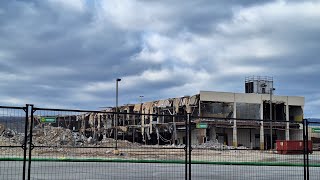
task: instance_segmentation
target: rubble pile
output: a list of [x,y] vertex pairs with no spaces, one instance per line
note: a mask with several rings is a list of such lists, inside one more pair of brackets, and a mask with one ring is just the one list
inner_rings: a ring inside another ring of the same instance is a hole
[[0,145],[19,145],[23,144],[24,139],[24,135],[20,133],[19,133],[16,131],[9,128],[8,128],[1,130],[0,137]]
[[[54,127],[50,125],[44,126],[38,126],[34,127],[33,132],[33,144],[37,146],[55,146],[59,147],[64,146],[93,146],[91,147],[98,146],[106,146],[110,147],[115,145],[116,141],[115,139],[104,136],[101,141],[99,141],[91,136],[87,137],[82,133],[77,132],[73,132],[72,130],[66,128],[60,127]],[[4,129],[4,126],[0,126],[0,145],[19,145],[23,144],[24,140],[24,134],[8,128]],[[240,147],[228,146],[218,142],[218,139],[212,141],[208,141],[202,144],[192,146],[195,148],[203,149],[220,150],[248,149],[247,147],[241,146]],[[143,146],[143,145],[125,140],[118,139],[118,147],[126,148]],[[183,145],[170,145],[171,146],[185,146]],[[165,145],[166,148],[168,145]]]
[[5,129],[5,125],[4,124],[0,124],[0,136]]
[[33,133],[33,143],[36,145],[54,146],[69,145],[73,145],[74,143],[75,138],[74,137],[71,130],[60,127],[44,126],[43,128],[35,127]]
[[215,141],[208,141],[205,143],[198,145],[196,145],[196,148],[207,148],[217,150],[222,150],[231,149],[231,147],[218,142],[218,140],[213,140]]
[[[32,143],[37,146],[55,146],[59,147],[64,146],[93,146],[91,147],[98,146],[115,146],[116,140],[112,138],[107,138],[105,135],[101,141],[99,141],[95,138],[91,137],[92,136],[87,137],[82,133],[78,132],[74,132],[69,129],[61,127],[54,127],[50,125],[44,126],[37,126],[33,128],[33,132]],[[8,128],[4,129],[5,127],[0,124],[0,145],[19,145],[23,144],[24,140],[24,133],[19,133],[16,131]],[[118,139],[118,147],[137,147],[141,144],[129,142],[130,141]]]
[[207,142],[200,145],[197,145],[194,147],[199,148],[207,148],[213,150],[227,150],[242,149],[249,149],[246,147],[242,146],[236,147],[232,146],[228,146],[218,142],[217,138],[216,140],[212,141],[207,141]]
[[[104,137],[101,141],[99,141],[95,138],[91,137],[92,136],[87,137],[82,133],[77,132],[73,132],[72,130],[61,127],[55,127],[48,125],[47,126],[41,127],[35,127],[33,133],[33,142],[35,145],[54,146],[114,146],[116,141],[115,139],[111,138]],[[126,147],[137,146],[137,144],[136,143],[132,143],[126,140],[122,140],[118,139],[118,146],[121,147]]]

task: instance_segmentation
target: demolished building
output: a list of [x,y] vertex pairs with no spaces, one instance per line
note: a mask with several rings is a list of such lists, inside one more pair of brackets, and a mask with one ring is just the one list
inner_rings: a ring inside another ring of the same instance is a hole
[[[252,77],[246,79],[245,85],[245,93],[222,92],[210,91],[200,91],[198,94],[176,98],[172,98],[134,104],[127,104],[119,107],[118,118],[115,113],[117,108],[109,108],[103,111],[111,113],[93,112],[70,116],[62,116],[56,117],[57,121],[51,124],[54,126],[62,126],[72,130],[76,130],[83,134],[96,140],[100,140],[106,138],[116,138],[130,140],[129,141],[150,144],[172,144],[176,145],[185,144],[186,138],[185,133],[186,115],[190,114],[192,125],[192,144],[196,145],[217,141],[222,144],[235,147],[242,146],[253,149],[268,149],[270,146],[270,134],[271,122],[266,120],[273,119],[272,126],[273,130],[272,135],[274,144],[276,140],[298,140],[302,139],[302,133],[301,122],[303,118],[304,97],[292,96],[280,96],[272,94],[273,84],[273,80],[268,77]],[[37,118],[40,124],[40,115]]]

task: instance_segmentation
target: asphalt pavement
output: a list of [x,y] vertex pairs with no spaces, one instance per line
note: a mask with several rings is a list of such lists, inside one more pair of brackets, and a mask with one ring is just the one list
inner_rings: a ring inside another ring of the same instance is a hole
[[[162,180],[175,179],[173,180],[185,179],[185,165],[183,164],[142,163],[129,163],[83,162],[32,162],[31,169],[31,179],[36,180],[73,180],[77,179],[96,180],[110,180],[108,179],[120,180],[124,179],[137,180],[149,179]],[[194,164],[192,167],[192,179],[199,180],[236,180],[286,180],[300,180],[304,178],[304,174],[303,167],[275,166],[262,166],[216,165]],[[12,161],[0,161],[0,179],[6,180],[11,179],[22,179],[22,162]],[[310,179],[320,179],[320,168],[314,168],[310,168]]]

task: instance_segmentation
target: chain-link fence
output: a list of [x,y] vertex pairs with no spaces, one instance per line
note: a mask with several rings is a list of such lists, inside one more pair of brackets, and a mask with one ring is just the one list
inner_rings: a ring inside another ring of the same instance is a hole
[[26,109],[26,107],[18,107],[0,106],[0,167],[0,179],[21,179],[21,178],[25,179],[27,166],[28,166],[27,161],[27,154],[26,139],[29,137],[25,136],[27,131],[26,126],[27,128],[27,123],[26,119],[28,116]]
[[314,125],[318,123],[306,120],[302,123],[292,121],[227,118],[190,116],[192,114],[151,114],[104,111],[97,111],[37,108],[30,104],[25,107],[0,107],[1,114],[0,119],[0,179],[44,179],[201,179],[318,179],[320,164],[318,139],[315,138],[320,128]]

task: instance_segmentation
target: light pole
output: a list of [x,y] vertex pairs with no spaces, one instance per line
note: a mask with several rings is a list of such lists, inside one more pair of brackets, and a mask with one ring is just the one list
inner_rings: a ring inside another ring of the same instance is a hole
[[140,104],[142,104],[142,98],[145,97],[141,95],[139,96],[140,100]]
[[270,146],[271,144],[270,148],[272,151],[273,147],[273,136],[272,138],[273,132],[272,134],[273,130],[273,126],[272,124],[273,116],[273,112],[272,114],[273,109],[272,106],[273,108],[272,103],[272,97],[273,91],[276,89],[274,88],[270,88],[270,104],[269,102],[270,106]]
[[118,105],[118,82],[122,81],[120,80],[122,79],[118,78],[116,80],[116,127],[115,131],[116,139],[116,145],[115,150],[119,149],[118,148],[117,144],[118,136],[118,112],[119,114]]
[[[146,146],[146,139],[148,138],[146,137],[145,127],[143,126],[143,130],[144,130],[143,137]],[[142,109],[144,108],[142,107],[142,98],[144,97],[143,95],[140,95],[139,98],[140,98],[140,104],[141,104],[141,114],[142,114]],[[142,117],[143,115],[141,115],[141,120],[143,117]],[[144,116],[145,117],[145,116]]]

